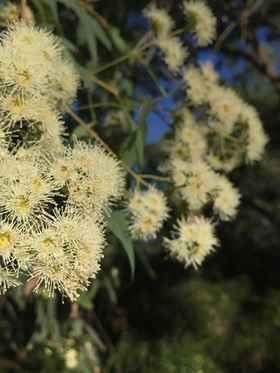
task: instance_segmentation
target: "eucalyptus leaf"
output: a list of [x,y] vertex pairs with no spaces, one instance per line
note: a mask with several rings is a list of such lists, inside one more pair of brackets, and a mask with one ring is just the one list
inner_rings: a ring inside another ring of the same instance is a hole
[[134,276],[135,268],[135,256],[133,244],[130,236],[129,231],[128,224],[126,216],[124,212],[119,210],[114,210],[116,211],[112,211],[108,219],[108,225],[113,234],[120,240],[127,255],[129,262],[131,270],[132,277]]
[[111,280],[107,275],[104,279],[104,284],[106,289],[111,302],[114,304],[118,303],[117,302],[117,298],[115,290]]
[[78,301],[78,303],[82,309],[87,310],[87,311],[93,309],[93,305],[91,300],[87,293],[83,293],[79,296]]
[[120,146],[119,155],[122,161],[130,167],[131,167],[136,163],[138,159],[137,154],[137,150],[135,146],[135,142],[137,141],[137,132],[135,129],[134,131],[127,135],[123,141]]

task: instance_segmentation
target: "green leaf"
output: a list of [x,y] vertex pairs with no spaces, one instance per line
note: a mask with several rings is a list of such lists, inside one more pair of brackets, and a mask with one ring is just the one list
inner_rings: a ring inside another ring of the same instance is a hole
[[108,225],[113,234],[119,239],[122,244],[124,249],[126,252],[129,262],[131,270],[132,277],[134,276],[135,268],[135,256],[133,244],[129,233],[128,224],[125,213],[124,212],[119,210],[112,211],[108,219]]
[[81,77],[81,78],[86,86],[90,89],[92,88],[93,82],[91,78],[92,75],[90,71],[86,68],[78,63],[75,60],[73,61],[78,72]]
[[43,23],[47,22],[46,21],[46,16],[45,12],[44,7],[38,0],[32,0],[32,2],[36,8],[36,10],[37,10],[40,17],[40,21]]
[[154,103],[154,99],[149,99],[141,106],[137,131],[136,142],[135,144],[137,153],[137,157],[140,169],[141,167],[142,169],[144,162],[144,155],[145,145],[147,133],[147,125],[146,118],[152,107]]
[[169,95],[168,94],[165,89],[161,84],[158,78],[152,69],[153,68],[151,68],[145,64],[143,64],[144,68],[145,68],[152,79],[162,95],[165,96]]
[[109,34],[115,47],[120,54],[127,54],[130,49],[129,45],[126,42],[121,36],[120,34],[120,30],[116,27],[112,26],[109,26],[108,31]]
[[76,0],[57,0],[61,3],[67,7],[72,9],[76,14],[79,12],[79,8],[80,8],[78,5]]
[[92,373],[92,369],[90,369],[85,361],[79,361],[77,366],[76,367],[77,371],[81,373]]
[[88,138],[88,133],[85,128],[81,126],[77,126],[73,131],[70,138],[71,140],[85,138],[85,137]]
[[78,303],[81,307],[83,309],[88,311],[89,310],[93,309],[93,305],[91,301],[91,300],[86,293],[82,293],[79,297],[77,303],[78,301]]
[[123,141],[120,146],[119,155],[121,160],[130,167],[132,167],[137,161],[138,160],[137,153],[135,145],[137,138],[137,132],[135,129],[134,131],[127,135]]
[[68,39],[61,36],[59,38],[64,47],[71,53],[75,53],[79,51],[78,50],[77,46]]
[[137,162],[140,169],[143,167],[144,161],[145,147],[147,132],[147,125],[146,118],[151,109],[154,104],[154,99],[149,99],[142,105],[140,109],[138,125],[136,127],[133,121],[134,128],[125,138],[121,144],[119,152],[119,155],[122,161],[126,163],[130,168]]
[[96,280],[92,281],[91,285],[88,291],[88,294],[91,299],[94,299],[100,287],[100,281],[98,279],[94,279]]
[[137,134],[136,139],[135,145],[136,147],[137,158],[140,169],[143,167],[144,161],[144,153],[145,143],[147,131],[147,126],[146,122],[142,122],[144,123],[140,126],[138,126]]
[[99,335],[98,334],[89,324],[85,323],[84,324],[84,328],[87,333],[89,336],[93,344],[96,344],[97,347],[101,349],[100,350],[104,351],[105,349],[105,347]]
[[110,299],[110,301],[114,304],[118,303],[117,302],[117,296],[111,280],[107,275],[105,278],[104,276],[104,283],[106,290],[107,288],[108,295]]
[[112,50],[112,45],[110,40],[106,34],[106,33],[100,25],[94,18],[89,16],[90,19],[89,20],[91,23],[92,30],[94,31],[94,35],[95,34],[97,39],[110,51]]
[[60,24],[57,5],[57,0],[41,0],[44,4],[48,6],[51,10],[55,23],[59,26]]
[[98,40],[110,51],[112,46],[110,40],[103,29],[100,25],[95,19],[95,18],[89,15],[85,9],[78,5],[78,3],[74,0],[58,0],[67,7],[72,9],[75,13],[79,19],[80,34],[85,41],[88,47],[93,63],[96,64],[98,59],[97,40]]

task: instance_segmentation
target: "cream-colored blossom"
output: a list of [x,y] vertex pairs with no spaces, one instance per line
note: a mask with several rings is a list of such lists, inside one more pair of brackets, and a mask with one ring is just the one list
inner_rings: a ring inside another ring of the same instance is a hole
[[[18,272],[27,274],[32,278],[36,277],[37,281],[35,289],[45,292],[50,296],[57,290],[74,301],[79,295],[79,291],[86,290],[90,280],[96,276],[100,269],[100,264],[105,244],[104,233],[103,212],[109,210],[109,206],[115,199],[120,197],[123,186],[123,174],[116,160],[99,147],[76,142],[73,149],[65,147],[63,152],[53,159],[37,154],[32,147],[28,148],[18,148],[15,152],[11,152],[1,147],[0,190],[0,255],[6,266],[14,266]],[[64,207],[59,209],[55,206],[60,199],[64,201]],[[157,200],[150,199],[150,204],[157,204]],[[2,281],[4,288],[9,286]],[[74,187],[76,196],[72,195]],[[99,185],[98,180],[104,183]]]
[[263,154],[265,146],[268,140],[268,138],[263,129],[261,121],[257,112],[253,107],[248,105],[244,103],[242,110],[240,113],[240,121],[244,124],[247,131],[246,154],[246,160],[252,162],[260,160]]
[[171,158],[181,157],[182,159],[189,160],[198,160],[203,158],[206,152],[207,147],[207,143],[202,129],[200,125],[192,116],[188,118],[184,119],[180,122],[175,130],[175,137],[169,149]]
[[34,265],[34,273],[38,279],[36,289],[45,289],[50,296],[53,296],[55,288],[67,296],[74,301],[78,295],[77,290],[85,290],[89,283],[89,278],[95,278],[100,269],[100,262],[103,255],[103,248],[105,244],[103,226],[93,219],[84,215],[80,210],[67,205],[64,211],[57,210],[45,229],[40,229],[34,235],[30,246],[33,253],[34,263],[40,263]]
[[167,35],[163,35],[157,39],[157,43],[158,47],[162,50],[164,60],[169,69],[173,72],[177,73],[183,65],[186,58],[188,54],[186,48],[178,37]]
[[196,68],[192,66],[186,69],[183,74],[183,79],[186,81],[187,85],[187,98],[195,105],[200,105],[206,102],[207,102],[208,93],[209,91],[205,80],[199,69]]
[[57,107],[62,110],[72,103],[76,96],[79,85],[79,77],[73,65],[69,62],[63,59],[56,62],[56,68],[56,75],[55,75],[50,88],[49,93],[52,97]]
[[236,152],[234,150],[233,153],[229,158],[225,159],[221,156],[223,154],[214,154],[211,149],[209,152],[206,157],[207,163],[209,163],[212,168],[216,171],[221,171],[227,173],[231,172],[234,169],[242,163],[242,154],[240,154],[240,150]]
[[16,286],[20,285],[20,281],[17,278],[17,274],[15,270],[7,268],[8,267],[0,267],[0,294],[5,294],[8,289],[14,287],[18,287]]
[[212,85],[211,89],[209,91],[208,97],[210,109],[210,114],[221,123],[221,126],[216,129],[222,135],[227,135],[231,134],[234,129],[234,125],[238,120],[240,112],[242,109],[242,102],[235,92],[231,89],[216,85]]
[[233,219],[236,215],[238,206],[240,201],[240,195],[239,191],[235,188],[229,180],[223,176],[219,176],[217,179],[217,187],[214,193],[214,210],[219,216],[221,220],[229,220]]
[[78,85],[78,79],[74,67],[67,61],[63,57],[62,53],[64,49],[58,38],[49,32],[24,22],[16,22],[9,27],[9,29],[1,34],[0,58],[1,62],[0,70],[1,82],[0,87],[10,90],[14,94],[42,95],[47,101],[63,104],[69,104],[75,96]]
[[[124,184],[124,173],[117,159],[108,154],[104,149],[97,145],[95,146],[81,142],[77,142],[70,155],[75,169],[76,175],[73,179],[68,181],[68,186],[71,199],[74,203],[81,204],[86,208],[95,211],[102,210],[120,197],[122,193]],[[83,175],[82,182],[79,181],[81,173]]]
[[20,243],[20,235],[19,231],[16,227],[15,225],[8,223],[3,222],[1,223],[0,221],[0,254],[5,264],[9,260],[16,249],[16,248]]
[[213,223],[203,217],[196,216],[187,220],[183,219],[179,220],[175,230],[173,239],[165,239],[165,244],[171,255],[186,266],[192,265],[195,268],[201,265],[207,255],[209,255],[215,248],[218,244],[218,240],[215,236]]
[[206,62],[202,64],[201,64],[200,68],[203,76],[208,82],[213,83],[218,83],[219,81],[219,76],[214,69],[213,64],[210,62]]
[[164,37],[164,36],[169,34],[173,27],[173,21],[166,10],[161,8],[155,7],[157,6],[153,3],[152,3],[144,10],[144,14],[149,21],[151,25],[157,36],[159,36]]
[[130,225],[130,231],[133,238],[137,240],[138,239],[146,240],[155,239],[158,231],[159,231],[162,225],[160,220],[154,215],[153,215],[149,212],[144,211],[140,214],[134,217]]
[[43,134],[46,136],[60,139],[63,131],[62,122],[59,114],[51,108],[42,96],[28,96],[24,97],[11,94],[1,96],[0,107],[0,128],[9,135],[13,135],[15,137],[21,137],[23,142],[26,144],[31,143],[40,143]]
[[190,0],[183,3],[183,10],[187,18],[187,23],[190,27],[191,31],[195,33],[197,44],[198,46],[203,47],[209,45],[213,41],[216,36],[216,19],[212,12],[205,2],[200,0],[194,1]]
[[77,367],[78,361],[78,353],[76,349],[72,348],[71,348],[67,350],[64,355],[65,366],[69,369],[74,369]]
[[178,168],[179,161],[175,159],[171,162],[172,178],[174,174],[176,176],[175,183],[177,182],[178,175],[182,175],[179,182],[184,180],[184,184],[180,185],[179,192],[182,198],[187,204],[189,209],[194,210],[199,210],[206,204],[210,201],[211,193],[215,185],[216,173],[204,162],[200,161],[196,161],[190,162],[184,161],[182,167]]
[[166,198],[162,192],[155,188],[151,188],[146,191],[142,192],[140,190],[136,190],[133,195],[128,202],[128,209],[130,213],[131,217],[130,224],[130,231],[134,239],[138,239],[147,240],[156,238],[157,233],[161,228],[164,222],[168,216],[168,209],[167,202]]
[[36,280],[35,291],[45,292],[52,297],[57,290],[73,302],[88,286],[91,279],[95,278],[100,269],[100,263],[106,243],[104,237],[105,225],[104,212],[108,212],[112,203],[121,197],[124,185],[124,173],[117,160],[99,146],[76,142],[72,148],[64,146],[62,142],[63,122],[55,108],[63,108],[71,103],[75,96],[78,84],[78,78],[72,66],[63,56],[63,49],[57,38],[45,31],[19,21],[1,34],[0,57],[0,86],[1,90],[0,115],[0,257],[5,267],[1,268],[0,279],[1,292],[18,285],[17,276],[23,274]]

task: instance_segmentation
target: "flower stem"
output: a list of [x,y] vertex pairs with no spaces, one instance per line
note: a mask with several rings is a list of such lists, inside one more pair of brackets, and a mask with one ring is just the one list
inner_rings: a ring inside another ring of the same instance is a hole
[[157,175],[147,174],[140,174],[141,178],[145,179],[149,179],[156,180],[166,183],[172,183],[170,179],[166,177]]

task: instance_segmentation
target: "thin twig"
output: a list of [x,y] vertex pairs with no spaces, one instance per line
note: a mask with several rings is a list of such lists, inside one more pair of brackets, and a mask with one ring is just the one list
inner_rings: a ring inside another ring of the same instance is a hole
[[237,48],[227,44],[223,46],[223,51],[229,55],[241,57],[252,63],[257,69],[267,77],[276,88],[279,93],[280,91],[280,77],[277,71],[275,66],[272,64],[271,60],[259,43],[256,43],[256,52],[244,50]]
[[27,4],[27,0],[21,0],[20,10],[21,16],[21,17],[24,21],[26,18],[26,12]]
[[122,369],[118,358],[116,353],[115,348],[111,339],[105,328],[102,323],[95,311],[92,311],[91,314],[92,319],[97,331],[98,331],[106,345],[107,345],[108,350],[112,355],[114,359],[115,372],[117,373],[121,373]]
[[141,178],[145,179],[149,179],[156,180],[166,183],[172,183],[171,180],[166,177],[157,175],[147,174],[141,174]]
[[263,5],[264,1],[265,0],[257,0],[250,8],[246,7],[245,8],[240,15],[237,20],[232,21],[220,35],[217,40],[214,49],[213,53],[218,53],[220,50],[223,44],[228,37],[233,31],[234,29],[240,25],[242,26],[247,23],[250,17],[259,10],[259,8]]
[[79,1],[82,7],[90,14],[95,17],[98,22],[99,22],[102,27],[106,29],[109,27],[109,23],[108,22],[101,14],[96,11],[93,5],[86,1]]
[[92,80],[98,85],[104,89],[109,92],[114,96],[117,98],[119,98],[120,92],[114,87],[113,87],[107,83],[95,76],[92,76]]

